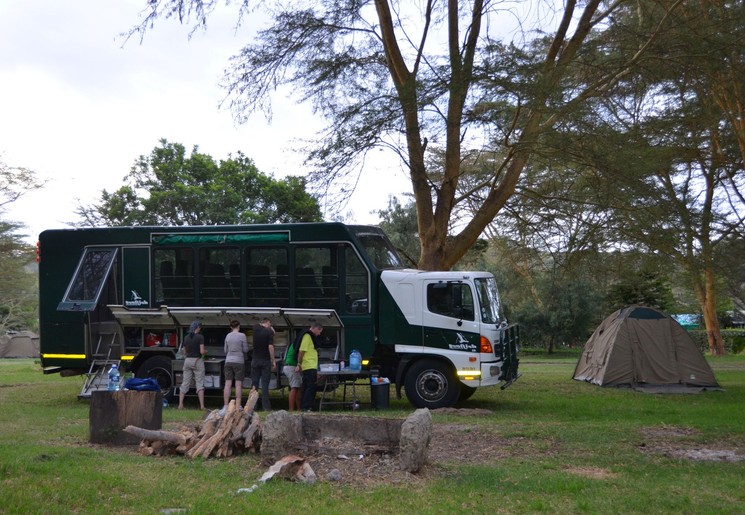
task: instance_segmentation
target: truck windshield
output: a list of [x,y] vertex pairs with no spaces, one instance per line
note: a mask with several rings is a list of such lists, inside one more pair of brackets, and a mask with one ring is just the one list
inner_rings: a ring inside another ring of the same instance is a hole
[[493,276],[486,278],[476,278],[475,282],[480,308],[482,323],[489,323],[500,324],[503,320],[502,309],[496,282]]
[[404,268],[402,260],[390,243],[383,235],[369,232],[358,232],[357,235],[366,252],[372,261],[374,265],[378,270]]

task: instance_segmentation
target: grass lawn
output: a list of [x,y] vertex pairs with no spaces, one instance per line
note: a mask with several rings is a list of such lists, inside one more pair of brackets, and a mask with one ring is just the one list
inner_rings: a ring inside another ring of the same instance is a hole
[[[724,391],[689,395],[651,395],[623,389],[605,389],[571,380],[576,357],[522,356],[520,380],[507,390],[480,389],[461,407],[491,410],[486,416],[433,412],[434,423],[451,432],[454,445],[469,435],[488,435],[446,461],[430,456],[432,463],[407,481],[352,484],[321,480],[312,486],[273,480],[249,493],[237,492],[254,484],[265,470],[256,455],[244,455],[224,460],[192,460],[182,457],[157,458],[140,456],[134,447],[108,447],[88,444],[88,402],[76,400],[83,380],[43,375],[34,360],[0,360],[0,513],[158,513],[168,509],[189,513],[555,513],[745,513],[745,355],[709,359]],[[169,408],[163,411],[164,426],[200,420],[204,414],[195,409],[179,410]],[[393,399],[384,416],[405,418],[412,410],[407,402]],[[277,393],[272,402],[276,408],[286,407],[286,400]],[[217,398],[209,405],[219,407]]]

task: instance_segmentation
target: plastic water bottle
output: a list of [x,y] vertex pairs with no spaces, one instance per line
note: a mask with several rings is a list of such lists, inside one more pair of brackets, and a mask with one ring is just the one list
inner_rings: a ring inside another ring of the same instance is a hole
[[108,384],[108,391],[116,391],[120,390],[120,375],[118,367],[115,363],[111,368],[108,374],[109,379]]
[[361,355],[358,350],[354,349],[350,354],[349,365],[350,370],[357,371],[361,371]]

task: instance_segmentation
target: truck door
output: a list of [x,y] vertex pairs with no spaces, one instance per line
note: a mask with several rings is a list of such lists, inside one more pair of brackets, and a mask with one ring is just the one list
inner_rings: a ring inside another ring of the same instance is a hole
[[452,351],[462,351],[470,353],[478,353],[480,336],[478,322],[475,318],[473,292],[471,286],[467,283],[459,281],[426,281],[423,286],[424,290],[423,295],[426,301],[423,317],[424,346],[427,347]]

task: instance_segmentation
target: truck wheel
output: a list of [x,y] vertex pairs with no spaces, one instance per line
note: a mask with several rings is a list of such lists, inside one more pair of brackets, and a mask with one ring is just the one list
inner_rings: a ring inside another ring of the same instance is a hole
[[152,378],[156,380],[160,386],[164,398],[170,402],[173,400],[175,391],[171,371],[171,359],[165,356],[154,356],[144,361],[137,371],[136,377],[141,378]]
[[451,366],[435,360],[424,359],[413,364],[407,373],[405,381],[406,396],[412,404],[418,408],[428,408],[433,409],[452,406],[458,399],[460,392],[460,385]]

